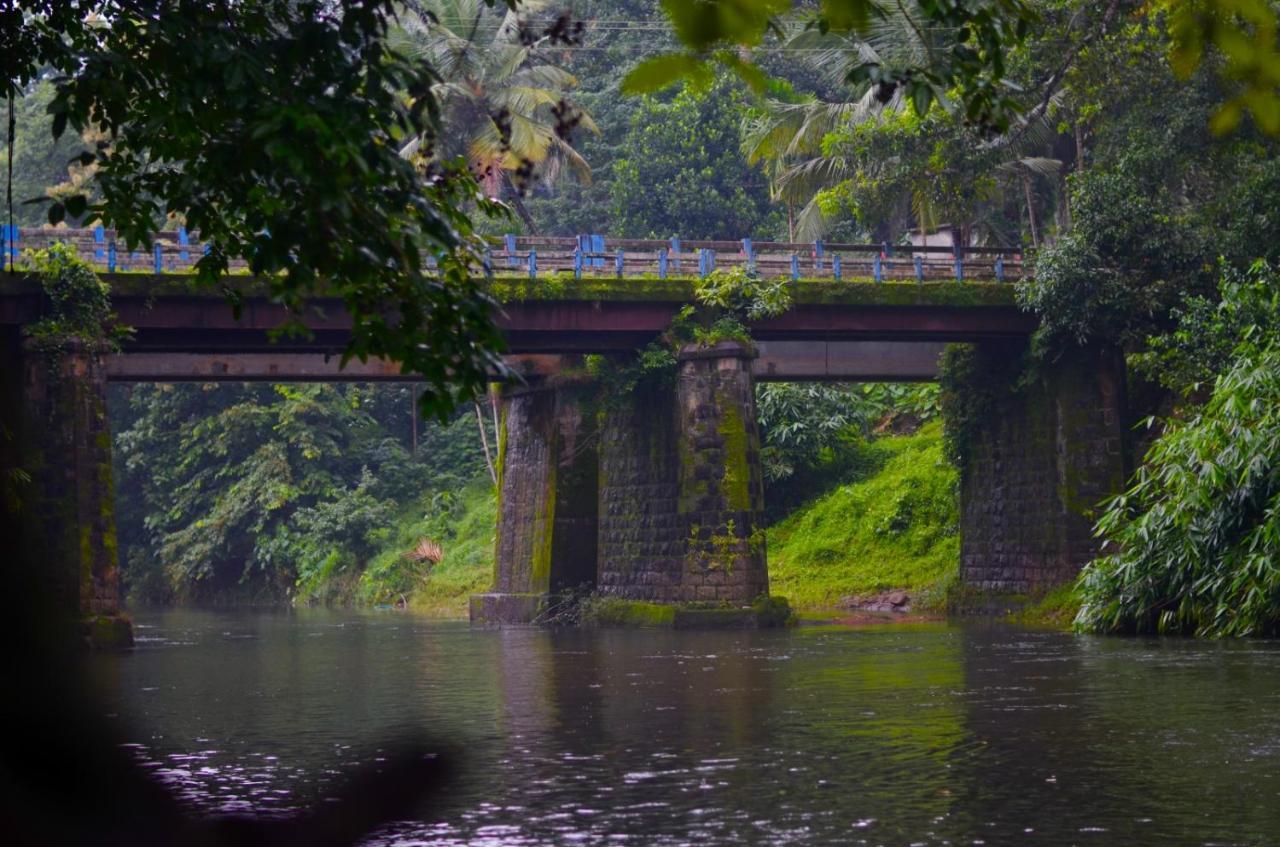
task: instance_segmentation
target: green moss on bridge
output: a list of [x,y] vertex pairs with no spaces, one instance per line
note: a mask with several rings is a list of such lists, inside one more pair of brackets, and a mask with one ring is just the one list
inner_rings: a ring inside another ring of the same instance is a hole
[[[875,283],[871,278],[848,278],[841,281],[805,279],[790,283],[795,304],[865,305],[870,306],[1015,306],[1015,287],[1010,283],[938,281],[919,283],[910,280]],[[690,303],[694,301],[694,278],[679,278],[591,276],[578,279],[564,273],[542,276],[534,281],[518,275],[498,274],[487,287],[498,302],[533,301],[595,301]],[[188,273],[117,272],[100,276],[110,284],[113,297],[203,296],[220,299],[226,295],[222,290],[198,283],[195,275]],[[228,286],[246,297],[269,296],[269,288],[265,279],[233,273],[225,279]],[[37,281],[20,275],[0,279],[0,294],[14,295],[39,291]]]
[[[870,278],[841,280],[798,280],[790,284],[794,304],[817,304],[885,306],[1015,306],[1014,285],[989,282],[929,282],[899,281],[876,283]],[[617,301],[689,303],[694,301],[695,280],[691,278],[605,277],[584,277],[576,280],[567,274],[533,280],[496,276],[489,289],[500,302],[530,301]]]

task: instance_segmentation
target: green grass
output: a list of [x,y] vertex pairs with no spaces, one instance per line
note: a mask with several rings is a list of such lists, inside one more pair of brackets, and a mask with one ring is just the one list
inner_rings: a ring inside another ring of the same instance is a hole
[[[486,478],[471,483],[459,492],[457,505],[443,529],[439,518],[427,515],[428,503],[414,504],[397,526],[393,538],[366,568],[360,587],[361,600],[367,603],[394,602],[403,593],[414,610],[441,617],[467,617],[468,597],[488,590],[492,586],[496,519],[496,498],[490,481]],[[424,537],[439,541],[444,553],[442,560],[434,565],[410,563],[404,555]]]
[[798,610],[830,608],[847,595],[864,595],[892,589],[905,589],[919,600],[940,595],[958,571],[959,548],[957,474],[943,455],[941,425],[934,422],[912,435],[881,438],[860,448],[868,453],[868,475],[829,491],[767,530],[771,593],[785,595]]
[[463,491],[462,509],[454,529],[454,538],[445,546],[443,560],[433,567],[422,585],[412,594],[411,603],[413,609],[440,616],[466,617],[468,613],[468,599],[471,595],[489,591],[493,582],[496,519],[496,494],[486,478],[482,483],[474,484]]
[[1081,606],[1082,598],[1074,581],[1053,589],[1027,606],[1007,616],[1011,622],[1026,626],[1048,628],[1060,630],[1070,630]]

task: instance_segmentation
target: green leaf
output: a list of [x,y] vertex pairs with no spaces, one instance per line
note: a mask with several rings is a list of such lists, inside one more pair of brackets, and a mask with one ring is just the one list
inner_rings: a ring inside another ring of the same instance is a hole
[[1210,131],[1216,136],[1226,135],[1234,131],[1238,126],[1242,118],[1243,111],[1240,103],[1236,100],[1232,100],[1218,108],[1211,117],[1209,123]]
[[687,54],[664,54],[644,61],[631,70],[623,80],[621,90],[628,94],[652,93],[693,75],[707,72],[703,61]]

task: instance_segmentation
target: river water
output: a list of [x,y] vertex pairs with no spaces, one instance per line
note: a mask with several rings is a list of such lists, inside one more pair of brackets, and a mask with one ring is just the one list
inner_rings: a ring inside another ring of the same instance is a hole
[[400,614],[171,612],[137,614],[139,646],[132,654],[95,658],[108,712],[127,724],[138,760],[195,808],[214,813],[283,814],[325,800],[353,765],[370,762],[401,738],[422,733],[460,752],[460,773],[442,802],[370,836],[378,844],[732,844],[745,843],[918,844],[1280,844],[1280,644],[1103,639],[984,626],[939,624],[749,632],[474,630]]

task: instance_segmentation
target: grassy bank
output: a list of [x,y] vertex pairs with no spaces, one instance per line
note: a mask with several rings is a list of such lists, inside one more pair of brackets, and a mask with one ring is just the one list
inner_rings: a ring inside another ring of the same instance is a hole
[[[404,597],[415,610],[440,617],[466,617],[469,596],[489,589],[492,584],[496,506],[494,490],[488,478],[473,481],[452,497],[442,498],[438,495],[425,498],[404,511],[385,547],[370,563],[361,578],[358,600],[364,603],[393,603]],[[423,538],[439,543],[443,556],[437,563],[416,562],[408,555]]]
[[866,453],[866,474],[819,496],[767,530],[771,593],[787,597],[799,609],[831,608],[848,595],[866,595],[892,589],[906,589],[918,603],[940,597],[957,572],[959,552],[957,474],[943,455],[941,425],[934,422],[911,435],[880,438],[857,448]]
[[[958,568],[959,541],[955,471],[943,456],[940,424],[931,424],[912,435],[884,437],[859,446],[858,478],[822,493],[767,531],[771,592],[788,598],[796,608],[808,610],[833,608],[843,597],[899,589],[910,591],[917,606],[940,596]],[[357,594],[358,603],[395,603],[403,596],[416,611],[447,617],[466,617],[468,596],[489,589],[492,579],[496,502],[489,480],[480,478],[450,498],[426,498],[405,510],[381,551],[363,572]],[[439,542],[444,555],[438,563],[413,562],[407,554],[424,538]]]

